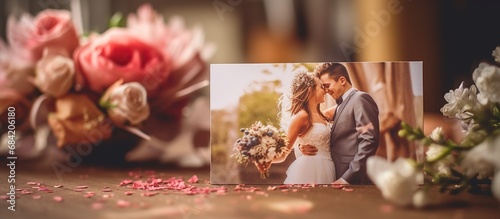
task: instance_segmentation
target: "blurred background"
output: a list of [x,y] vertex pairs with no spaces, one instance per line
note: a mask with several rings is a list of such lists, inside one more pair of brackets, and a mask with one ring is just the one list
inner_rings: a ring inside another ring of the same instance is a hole
[[126,15],[137,10],[139,5],[149,3],[168,20],[173,16],[179,15],[185,19],[188,27],[200,25],[206,34],[206,41],[214,43],[218,49],[208,63],[259,63],[345,61],[423,61],[423,83],[425,126],[433,127],[443,124],[447,130],[453,129],[454,124],[450,121],[443,119],[439,111],[445,102],[443,95],[451,89],[456,89],[463,80],[468,87],[472,84],[472,73],[479,62],[491,60],[491,52],[500,42],[500,28],[496,28],[498,19],[497,14],[500,7],[500,1],[444,0],[440,1],[430,0],[308,0],[132,0],[0,0],[0,35],[5,41],[7,17],[25,12],[36,14],[45,8],[70,9],[81,33],[102,32],[107,29],[109,19],[116,11]]
[[0,35],[5,39],[6,20],[9,14],[16,15],[26,11],[35,14],[46,8],[75,9],[72,14],[81,17],[81,30],[85,33],[106,30],[109,18],[116,12],[127,14],[136,11],[139,5],[148,2],[167,19],[177,14],[185,18],[188,26],[199,25],[204,29],[207,40],[217,45],[217,50],[210,63],[266,62],[371,61],[424,61],[424,111],[438,113],[440,108],[445,102],[442,97],[448,90],[456,88],[464,80],[468,86],[472,83],[471,73],[480,61],[491,59],[490,53],[500,43],[500,28],[496,28],[498,19],[496,15],[500,7],[500,1],[445,0],[438,1],[430,0],[354,0],[211,0],[47,0],[0,0]]

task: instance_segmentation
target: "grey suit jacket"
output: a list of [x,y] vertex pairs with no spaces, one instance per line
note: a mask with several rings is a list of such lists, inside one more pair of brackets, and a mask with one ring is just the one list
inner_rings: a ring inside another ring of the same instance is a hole
[[374,155],[379,145],[379,114],[377,105],[371,96],[364,92],[354,90],[337,108],[334,118],[331,134],[330,144],[332,159],[335,165],[336,175],[337,179],[342,178],[351,184],[372,184],[366,173],[366,162],[368,157]]

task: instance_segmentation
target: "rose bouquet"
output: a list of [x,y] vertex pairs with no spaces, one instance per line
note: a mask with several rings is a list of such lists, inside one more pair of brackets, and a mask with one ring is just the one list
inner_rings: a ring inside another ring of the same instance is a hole
[[[163,17],[155,12],[149,4],[139,6],[137,14],[131,14],[126,18],[126,25],[119,25],[125,22],[115,22],[108,30],[100,34],[92,33],[87,36],[80,36],[71,20],[70,11],[46,9],[34,17],[24,14],[19,18],[9,17],[7,27],[8,45],[0,40],[0,115],[5,114],[8,107],[14,106],[18,115],[17,127],[26,127],[28,122],[35,131],[38,127],[41,106],[49,110],[46,120],[57,140],[57,146],[62,147],[83,143],[98,144],[107,139],[111,139],[115,130],[124,130],[145,139],[150,139],[149,135],[140,130],[148,119],[180,119],[181,110],[194,92],[208,85],[205,62],[213,50],[204,43],[204,36],[200,28],[186,29],[182,18],[176,17],[165,23]],[[4,132],[4,121],[0,121],[0,134]]]
[[257,121],[248,128],[241,128],[240,130],[243,134],[243,136],[237,140],[234,146],[235,153],[232,156],[237,159],[237,163],[248,165],[248,163],[253,163],[259,170],[261,179],[265,179],[269,177],[269,169],[274,158],[282,156],[284,153],[288,153],[286,135],[271,125],[264,126],[260,121]]
[[[427,192],[429,186],[439,186],[441,192],[448,192],[453,195],[463,191],[478,192],[491,191],[498,200],[500,200],[500,89],[500,46],[493,53],[496,63],[490,64],[483,62],[473,73],[474,84],[469,88],[464,88],[463,83],[456,90],[452,90],[443,97],[449,102],[440,109],[444,116],[457,119],[461,122],[465,134],[463,140],[458,143],[454,142],[447,138],[441,127],[434,129],[431,134],[427,136],[418,128],[413,128],[403,123],[399,135],[408,139],[421,142],[426,148],[426,158],[420,162],[412,160],[399,159],[394,163],[389,163],[384,159],[377,157],[368,158],[368,173],[372,180],[382,191],[384,197],[400,205],[414,205],[421,208],[433,200]],[[423,188],[417,187],[423,176],[427,180]]]

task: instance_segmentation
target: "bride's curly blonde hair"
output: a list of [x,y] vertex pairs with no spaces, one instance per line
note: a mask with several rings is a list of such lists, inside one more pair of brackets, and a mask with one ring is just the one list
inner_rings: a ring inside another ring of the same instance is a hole
[[[291,116],[295,115],[301,110],[305,110],[308,115],[308,123],[305,130],[302,134],[306,133],[311,129],[312,125],[312,109],[310,109],[308,104],[311,97],[312,97],[318,83],[314,74],[310,73],[304,68],[300,68],[294,71],[294,76],[291,87],[291,93],[287,96],[290,98],[291,102],[290,106],[287,110],[291,113]],[[319,103],[316,107],[316,110],[321,117],[326,121],[328,120],[321,112]]]

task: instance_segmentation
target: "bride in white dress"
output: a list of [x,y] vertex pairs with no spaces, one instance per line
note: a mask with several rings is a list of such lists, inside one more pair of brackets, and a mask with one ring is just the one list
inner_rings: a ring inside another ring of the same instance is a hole
[[[281,119],[282,128],[286,128],[289,142],[288,149],[294,148],[296,159],[289,167],[287,171],[287,177],[284,182],[286,184],[329,184],[335,181],[335,171],[334,164],[331,158],[329,141],[330,141],[331,122],[326,118],[333,118],[334,108],[321,112],[319,104],[324,102],[325,89],[319,79],[305,69],[298,69],[295,74],[290,91],[282,96],[281,104],[288,101],[290,102],[284,110],[282,105]],[[308,144],[317,146],[319,152],[314,156],[304,156],[297,147],[298,144]],[[274,159],[272,163],[279,163],[284,161],[288,155],[288,153],[283,156]],[[289,98],[285,102],[284,98]]]

